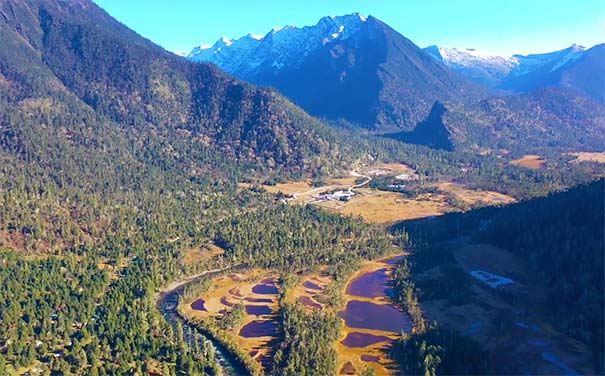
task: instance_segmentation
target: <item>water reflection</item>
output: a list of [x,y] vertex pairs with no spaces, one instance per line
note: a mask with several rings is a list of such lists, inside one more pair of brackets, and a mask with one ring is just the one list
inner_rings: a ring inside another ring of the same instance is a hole
[[347,326],[353,328],[357,328],[379,330],[395,333],[401,333],[401,331],[411,331],[411,323],[407,315],[391,305],[387,304],[377,304],[369,302],[353,300],[348,303],[345,310],[340,312],[339,316],[344,319]]
[[276,323],[270,320],[255,320],[242,327],[239,333],[239,335],[245,338],[254,338],[268,336],[276,336],[278,331]]

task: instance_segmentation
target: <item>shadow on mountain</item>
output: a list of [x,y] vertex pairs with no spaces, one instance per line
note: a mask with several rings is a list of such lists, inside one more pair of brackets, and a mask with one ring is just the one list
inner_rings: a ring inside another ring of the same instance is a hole
[[451,134],[443,122],[443,115],[447,112],[447,108],[441,103],[437,101],[434,104],[427,118],[423,121],[418,123],[414,130],[409,132],[404,131],[384,135],[387,137],[404,142],[409,143],[427,146],[431,148],[451,151],[455,148],[451,139]]

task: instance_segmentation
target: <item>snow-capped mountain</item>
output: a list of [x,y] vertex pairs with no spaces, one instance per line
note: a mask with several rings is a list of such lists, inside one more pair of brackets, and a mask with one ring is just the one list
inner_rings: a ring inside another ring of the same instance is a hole
[[241,38],[234,40],[224,37],[220,39],[212,46],[203,45],[195,48],[189,53],[188,58],[198,62],[212,62],[226,71],[239,77],[251,77],[263,64],[263,69],[268,69],[265,65],[269,64],[273,70],[278,71],[283,67],[296,68],[302,63],[303,58],[311,54],[319,48],[329,42],[338,39],[346,39],[360,28],[367,18],[358,13],[348,15],[324,17],[316,25],[299,28],[295,26],[286,26],[273,29],[263,36],[249,34]]
[[493,87],[522,91],[528,91],[518,86],[525,86],[520,82],[532,77],[549,75],[579,60],[587,49],[575,44],[567,48],[559,51],[540,54],[504,56],[479,51],[471,48],[465,49],[449,48],[434,46],[425,47],[424,51],[452,69],[474,80]]
[[470,48],[466,49],[448,48],[434,46],[425,47],[424,51],[436,59],[452,69],[478,82],[494,87],[498,84],[514,69],[518,66],[519,62],[515,57],[509,56],[501,56],[476,50]]
[[412,129],[420,119],[424,118],[436,100],[472,101],[484,97],[490,90],[448,69],[425,53],[411,41],[374,17],[356,13],[344,16],[321,18],[316,25],[303,27],[288,26],[274,29],[261,37],[251,35],[235,40],[223,38],[210,47],[204,46],[193,49],[189,55],[189,59],[200,62],[210,62],[239,78],[253,83],[274,87],[311,114],[330,119],[343,119],[367,127],[401,128]]
[[601,103],[605,103],[605,69],[603,63],[605,59],[605,44],[600,44],[588,49],[574,44],[566,49],[550,53],[522,56],[518,55],[512,56],[520,62],[498,86],[502,89],[518,92],[530,92],[547,87],[559,87],[572,89]]
[[517,65],[511,72],[511,76],[515,77],[530,73],[539,70],[547,72],[552,72],[568,64],[576,61],[581,58],[586,49],[585,47],[574,44],[573,45],[565,49],[549,53],[525,55],[513,55],[513,59],[517,60]]

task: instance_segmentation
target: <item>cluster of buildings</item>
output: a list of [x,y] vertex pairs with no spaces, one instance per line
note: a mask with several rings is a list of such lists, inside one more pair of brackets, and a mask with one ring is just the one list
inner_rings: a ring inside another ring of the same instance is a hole
[[340,190],[330,193],[325,193],[318,195],[314,197],[316,200],[321,202],[330,201],[347,200],[356,194],[351,190]]

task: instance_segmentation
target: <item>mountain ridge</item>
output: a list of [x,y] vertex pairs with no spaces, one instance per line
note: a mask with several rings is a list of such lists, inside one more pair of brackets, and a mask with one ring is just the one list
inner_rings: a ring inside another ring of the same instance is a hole
[[290,103],[276,92],[234,79],[210,64],[196,64],[175,56],[121,24],[92,2],[80,0],[32,0],[21,2],[7,0],[1,5],[4,17],[0,17],[0,37],[12,47],[0,53],[0,83],[13,93],[6,99],[14,101],[31,97],[71,96],[75,107],[91,110],[98,116],[124,127],[128,126],[152,131],[166,142],[173,143],[176,131],[188,136],[179,138],[178,143],[189,150],[184,155],[200,154],[194,148],[210,149],[248,168],[304,172],[329,168],[340,162],[324,160],[323,166],[318,162],[344,144],[337,139],[331,130]]
[[189,57],[193,61],[210,61],[239,78],[257,84],[275,87],[296,103],[313,115],[335,120],[342,119],[368,128],[383,127],[410,129],[426,115],[436,100],[474,101],[486,97],[489,90],[459,75],[432,59],[411,41],[373,16],[366,17],[356,13],[339,17],[324,17],[315,25],[301,28],[291,27],[270,31],[260,40],[244,37],[227,46],[219,40],[212,49],[193,50]]
[[[525,93],[551,86],[570,88],[601,103],[605,103],[605,69],[599,66],[598,61],[602,62],[605,57],[605,44],[598,44],[589,48],[574,44],[569,47],[552,52],[524,55],[517,54],[508,56],[502,55],[489,54],[472,49],[447,48],[435,46],[429,46],[424,49],[427,53],[454,70],[474,80],[495,88],[514,92]],[[585,77],[589,71],[592,76],[591,81]],[[583,68],[577,69],[573,68],[579,64]]]

